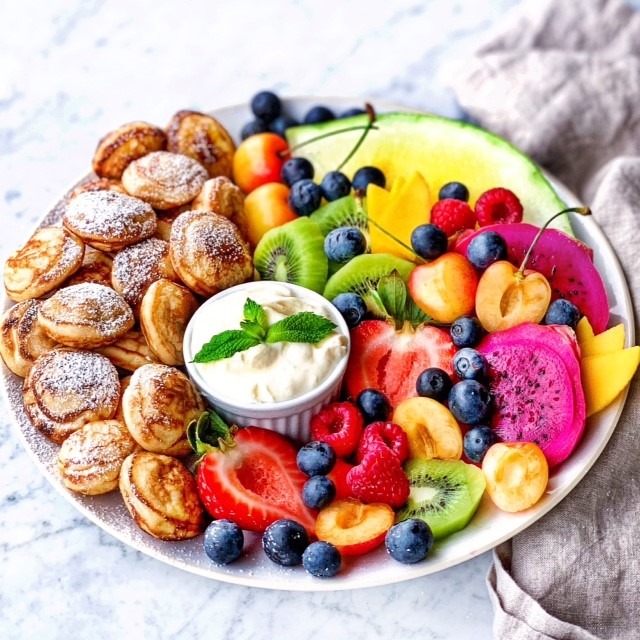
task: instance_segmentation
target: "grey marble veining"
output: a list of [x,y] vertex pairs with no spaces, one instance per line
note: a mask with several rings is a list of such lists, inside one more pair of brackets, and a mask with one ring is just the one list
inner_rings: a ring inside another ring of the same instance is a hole
[[[140,118],[163,125],[178,108],[208,109],[246,101],[257,89],[272,88],[287,96],[304,94],[374,96],[449,115],[460,115],[447,85],[448,63],[465,59],[490,27],[519,0],[417,1],[313,0],[140,2],[60,0],[54,3],[27,0],[0,3],[0,260],[19,244],[57,196],[87,169],[98,138],[120,123]],[[435,575],[391,586],[335,593],[289,593],[227,585],[174,569],[125,546],[89,522],[49,486],[20,446],[3,409],[0,430],[0,631],[2,639],[167,638],[352,638],[478,639],[491,637],[491,610],[483,580],[490,561],[488,554]]]

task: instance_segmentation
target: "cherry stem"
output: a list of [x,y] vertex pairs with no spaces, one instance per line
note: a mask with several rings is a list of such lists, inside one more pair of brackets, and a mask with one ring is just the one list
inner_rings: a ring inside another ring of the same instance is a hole
[[572,208],[567,208],[557,213],[547,220],[545,223],[535,236],[524,257],[521,265],[517,273],[518,277],[523,278],[525,269],[528,261],[536,245],[543,233],[551,222],[556,218],[563,214],[574,213],[585,216],[591,215],[591,210],[587,207],[574,207]]
[[292,153],[308,145],[339,134],[357,131],[363,131],[362,135],[348,156],[339,166],[337,170],[341,169],[355,153],[364,141],[370,130],[378,130],[378,127],[375,126],[376,116],[373,106],[366,102],[365,109],[370,121],[365,125],[361,125],[349,127],[342,129],[324,133],[299,143],[288,149],[277,153],[278,157],[282,158],[293,155]]

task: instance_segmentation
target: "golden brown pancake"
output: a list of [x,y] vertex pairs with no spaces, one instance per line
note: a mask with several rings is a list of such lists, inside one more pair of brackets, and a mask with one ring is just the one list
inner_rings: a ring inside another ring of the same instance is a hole
[[243,238],[247,239],[248,223],[244,205],[244,194],[230,179],[221,176],[206,181],[200,193],[191,204],[192,210],[210,211],[226,217],[237,226]]
[[38,320],[44,331],[55,341],[70,347],[91,349],[105,346],[116,341],[131,329],[135,323],[132,310],[122,297],[111,288],[92,283],[83,283],[61,289],[50,298],[44,301],[39,309]]
[[149,154],[131,163],[124,172],[122,176],[122,183],[128,193],[149,203],[152,207],[162,210],[169,209],[190,202],[200,191],[208,175],[206,169],[196,161],[184,155],[162,151],[158,151]]
[[186,467],[177,459],[163,455],[141,451],[132,454],[125,459],[121,469],[119,485],[124,502],[136,523],[145,531],[156,538],[176,541],[192,538],[202,533],[205,525],[204,510],[199,499],[195,479]]
[[138,447],[123,423],[113,420],[102,420],[88,423],[73,433],[63,442],[58,454],[58,468],[64,485],[70,490],[87,495],[95,495],[107,493],[118,487],[120,471],[125,458],[134,452]]
[[4,275],[4,284],[8,297],[16,301],[20,301],[43,296],[56,288],[81,267],[84,253],[84,244],[82,240],[66,230],[58,227],[45,227],[35,232],[25,245],[10,255],[5,264]]
[[123,395],[122,404],[125,423],[131,434],[141,447],[148,451],[170,455],[181,456],[189,454],[191,450],[186,437],[186,427],[194,419],[198,418],[204,409],[204,403],[187,376],[174,367],[157,364],[150,364],[139,368],[133,373],[129,384]]
[[226,218],[212,212],[191,211],[180,215],[173,223],[170,242],[170,253],[172,264],[179,277],[190,289],[203,296],[209,297],[222,290],[249,280],[253,277],[253,263],[250,250],[235,225]]
[[105,357],[93,352],[68,349],[55,349],[39,357],[29,371],[24,381],[23,396],[25,410],[32,424],[47,437],[57,443],[61,443],[72,433],[88,422],[109,419],[115,414],[120,395],[120,385],[116,369]]
[[82,193],[90,191],[101,191],[105,190],[110,191],[115,191],[119,193],[126,194],[126,191],[119,180],[98,177],[90,180],[76,187],[71,193],[70,198],[74,198]]
[[93,248],[89,248],[85,252],[84,258],[80,269],[70,278],[65,282],[65,286],[69,286],[89,282],[111,287],[111,275],[113,260],[110,256]]
[[106,356],[117,368],[129,371],[134,371],[138,368],[147,364],[158,363],[159,359],[150,348],[144,335],[139,331],[132,329],[114,342],[102,348],[96,349],[96,352]]
[[140,325],[147,342],[160,361],[168,365],[184,365],[184,359],[182,347],[184,335],[188,322],[199,306],[196,297],[186,288],[166,279],[162,279],[153,283],[147,290],[142,300],[140,308]]
[[224,176],[231,177],[232,164],[235,147],[233,140],[225,128],[214,118],[208,115],[193,111],[183,110],[174,114],[167,127],[167,149],[172,152],[184,154],[196,160],[206,168],[210,177]]
[[93,157],[93,169],[98,176],[103,178],[120,179],[124,170],[131,162],[152,152],[164,149],[166,145],[166,136],[163,130],[146,122],[134,122],[128,123],[109,133],[100,140]]

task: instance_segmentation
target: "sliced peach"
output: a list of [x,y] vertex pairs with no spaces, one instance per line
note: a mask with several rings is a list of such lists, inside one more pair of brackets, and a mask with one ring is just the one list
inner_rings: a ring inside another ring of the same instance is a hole
[[546,458],[540,447],[532,443],[520,442],[516,443],[497,443],[491,446],[485,455],[482,464],[482,470],[487,481],[486,489],[493,502],[503,511],[512,512],[517,512],[525,510],[537,503],[545,492],[548,482],[548,466]]
[[380,545],[384,540],[387,531],[393,525],[395,518],[395,513],[388,505],[381,503],[364,504],[353,497],[343,500],[336,500],[318,513],[316,524],[316,535],[319,540],[329,542],[336,546],[342,555],[360,555],[372,550]]
[[413,397],[402,401],[396,408],[393,414],[393,421],[402,427],[407,434],[411,459],[418,458],[453,460],[460,460],[463,449],[463,440],[461,430],[455,418],[447,408],[435,400],[423,397]]
[[606,354],[583,357],[580,362],[582,383],[585,396],[587,417],[596,413],[610,404],[630,382],[638,367],[640,360],[640,345]]
[[482,275],[478,284],[475,301],[476,314],[483,327],[489,332],[505,330],[526,322],[539,323],[544,317],[551,301],[551,288],[545,276],[535,271],[526,271],[521,275],[518,268],[506,261],[498,261],[489,266]]
[[597,335],[583,340],[579,344],[582,357],[601,355],[617,351],[622,350],[624,346],[625,334],[624,324],[621,323]]

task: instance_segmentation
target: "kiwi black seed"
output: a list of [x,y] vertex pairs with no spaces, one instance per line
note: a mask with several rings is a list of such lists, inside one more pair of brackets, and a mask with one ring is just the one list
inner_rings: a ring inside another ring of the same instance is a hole
[[254,265],[262,280],[275,280],[292,283],[322,293],[327,282],[328,262],[324,249],[324,237],[318,225],[308,218],[302,217],[266,232],[256,247],[254,255]]
[[405,464],[405,470],[411,486],[410,495],[407,503],[397,515],[398,521],[414,518],[419,518],[425,521],[430,527],[436,540],[444,537],[465,527],[475,512],[483,495],[486,483],[482,472],[479,468],[461,461],[414,459]]

